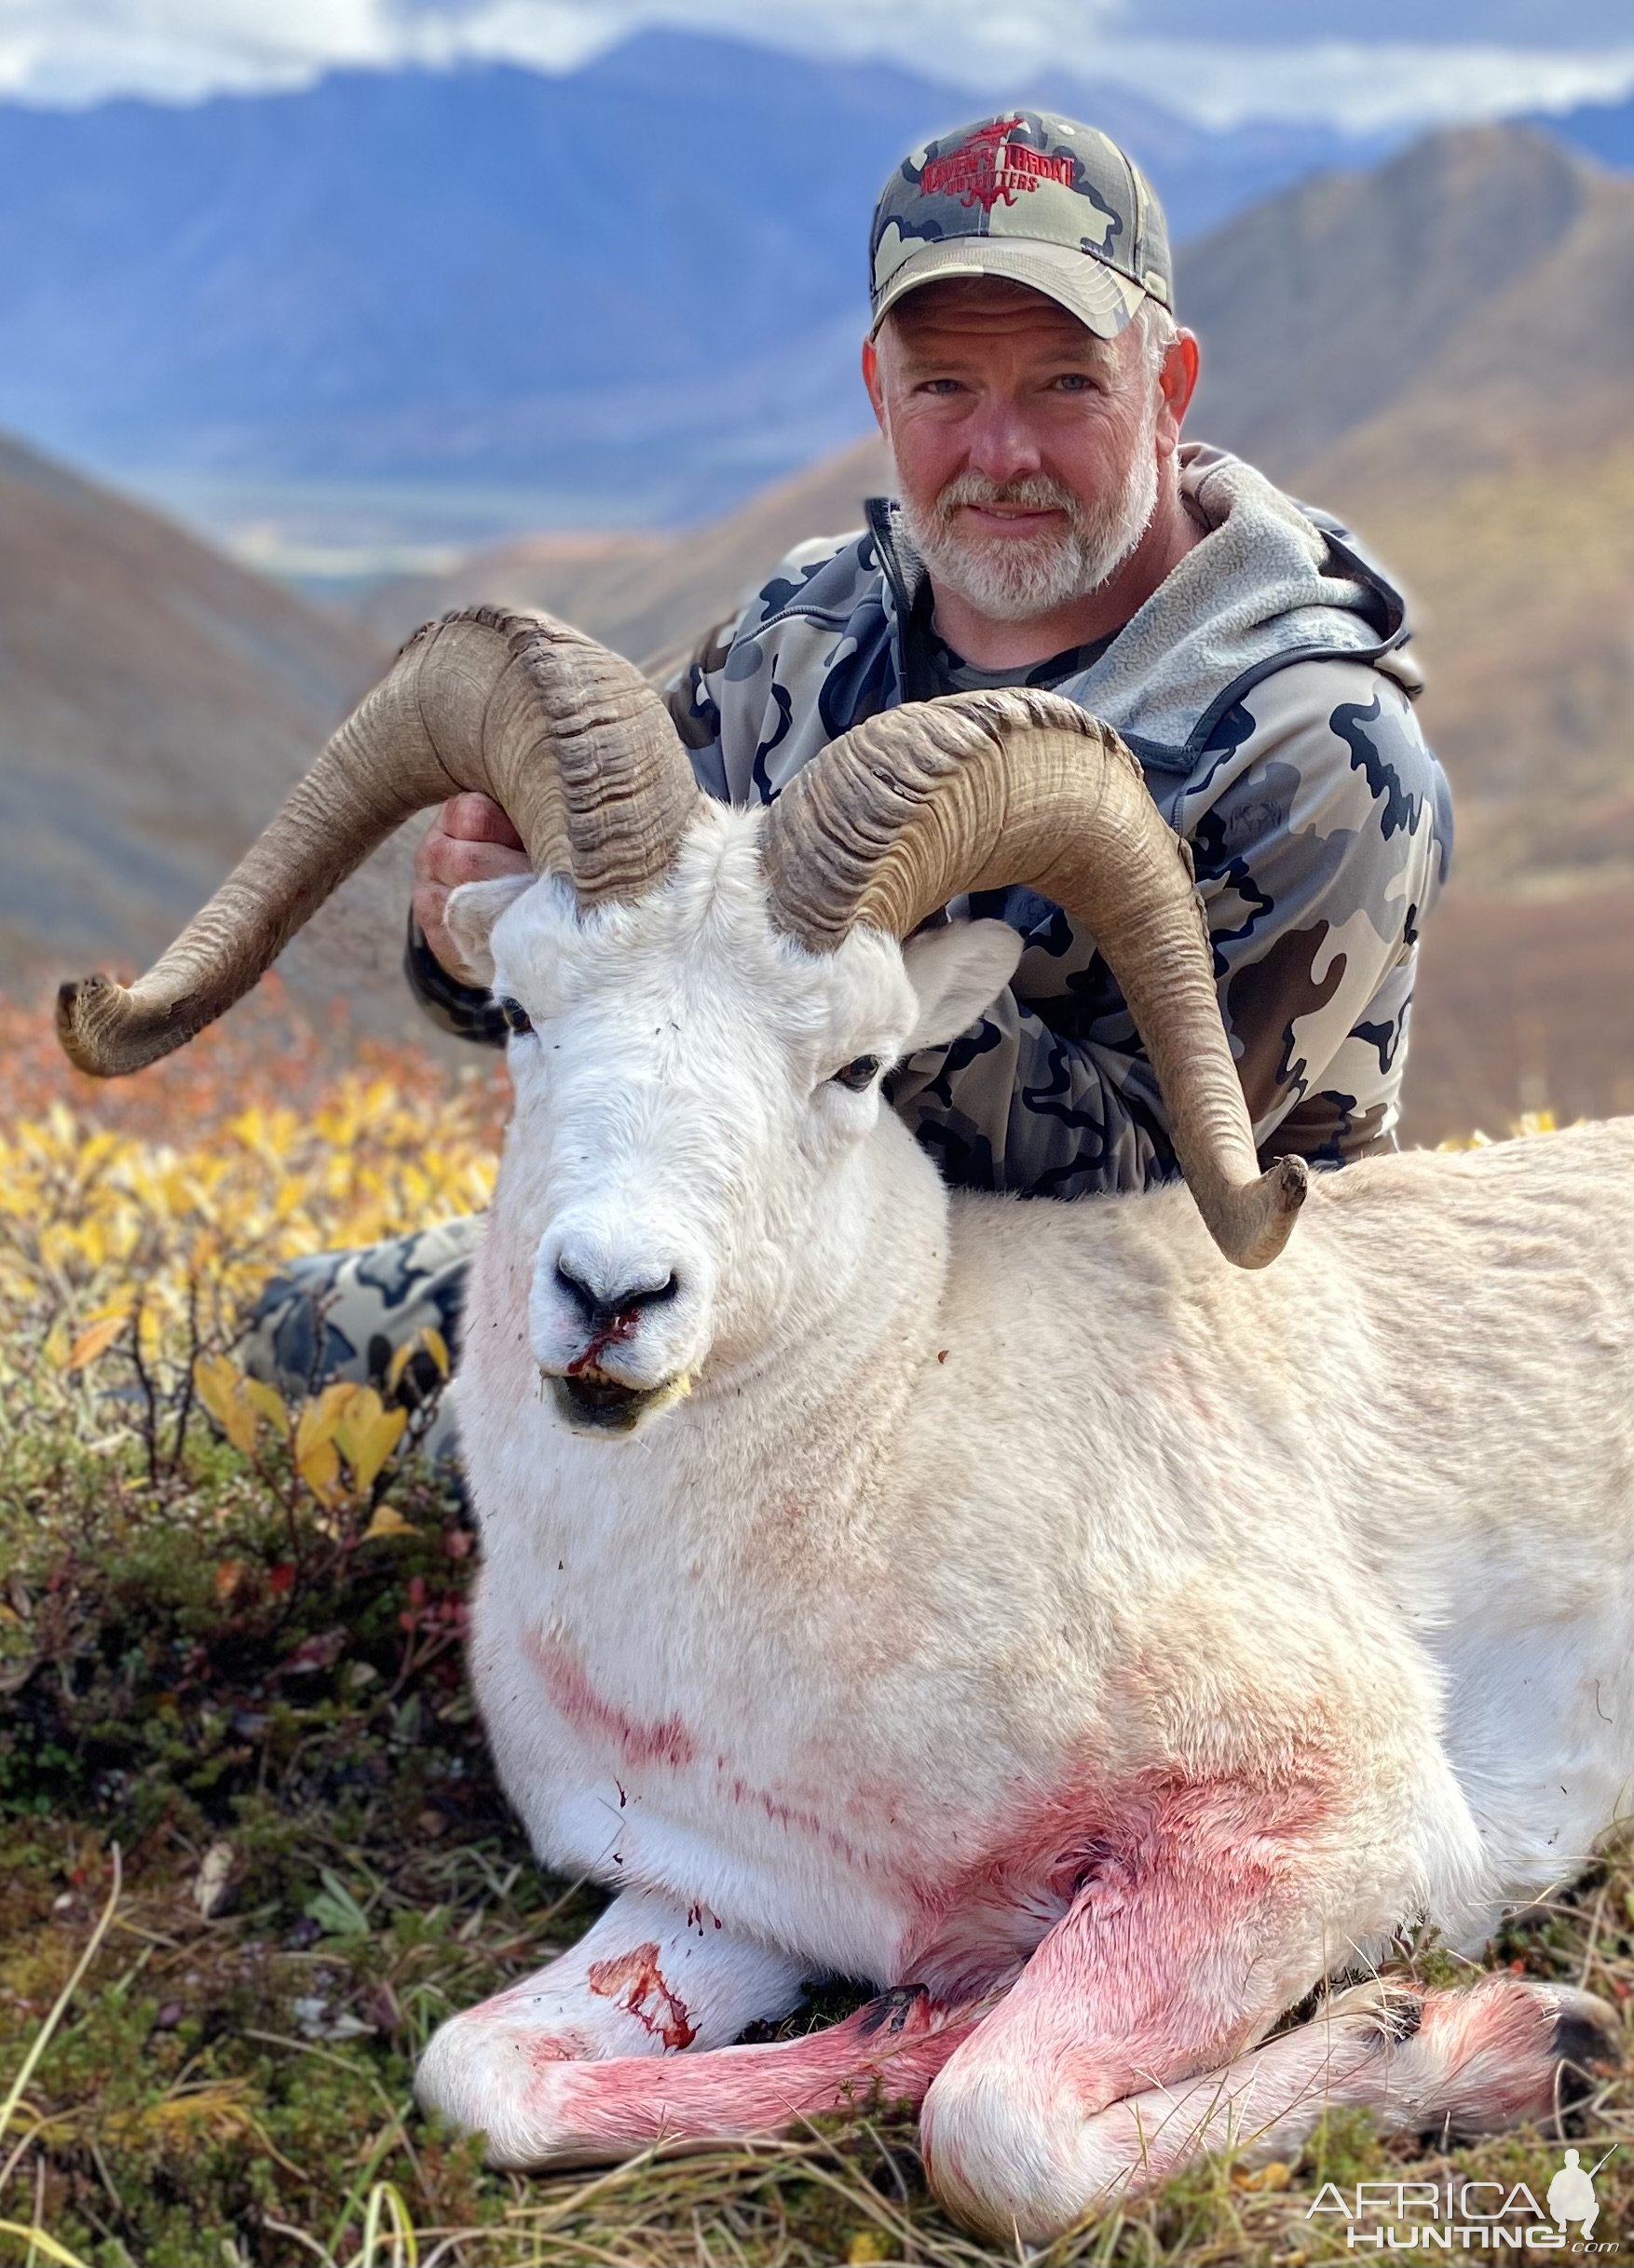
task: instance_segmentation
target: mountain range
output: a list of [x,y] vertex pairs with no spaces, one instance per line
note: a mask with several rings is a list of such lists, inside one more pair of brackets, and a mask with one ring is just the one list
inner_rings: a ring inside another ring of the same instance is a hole
[[[906,149],[981,107],[970,93],[873,62],[823,62],[722,38],[652,31],[560,77],[507,66],[338,72],[298,92],[220,96],[190,105],[119,98],[74,110],[0,102],[0,424],[272,556],[453,541],[537,526],[652,524],[701,517],[860,432],[866,418],[854,367],[865,310],[867,217],[879,183]],[[1314,168],[1380,151],[1317,125],[1200,128],[1117,88],[1083,85],[1062,69],[993,92],[1099,120],[1151,171],[1178,238],[1197,234]]]
[[[970,92],[875,62],[816,60],[700,33],[652,30],[560,76],[506,65],[337,72],[301,90],[223,95],[191,104],[121,98],[71,110],[0,102],[0,425],[181,513],[253,559],[333,569],[539,528],[673,524],[710,516],[865,429],[854,360],[865,306],[865,225],[875,190],[901,152],[980,106]],[[1231,268],[1218,232],[1291,183],[1378,161],[1394,144],[1299,122],[1203,128],[1119,86],[1083,80],[1064,52],[1058,65],[991,94],[1095,118],[1125,143],[1159,187],[1177,243],[1211,237],[1210,272]],[[1551,133],[1615,163],[1634,162],[1634,103],[1552,118]],[[1347,415],[1381,364],[1381,337],[1340,390]],[[1298,319],[1299,300],[1285,291],[1278,319]]]

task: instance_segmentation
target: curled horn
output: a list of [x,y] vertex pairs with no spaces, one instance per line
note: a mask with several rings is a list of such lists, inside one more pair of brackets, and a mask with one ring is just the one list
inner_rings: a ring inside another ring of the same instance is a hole
[[137,1070],[183,1044],[248,992],[306,921],[373,849],[415,812],[468,788],[491,795],[510,815],[537,871],[564,874],[584,904],[641,895],[666,872],[700,796],[687,758],[662,701],[631,664],[579,632],[550,618],[473,607],[423,628],[339,729],[238,866],[154,968],[129,989],[101,975],[61,985],[56,1025],[63,1049],[79,1069],[108,1078]]
[[1170,1116],[1175,1149],[1200,1212],[1220,1250],[1239,1266],[1262,1267],[1282,1249],[1307,1188],[1302,1161],[1281,1159],[1261,1175],[1239,1078],[1220,1018],[1208,940],[1186,849],[1156,811],[1137,760],[1116,733],[1060,696],[1021,688],[955,695],[883,713],[849,731],[796,776],[769,809],[762,844],[776,920],[811,951],[832,951],[858,922],[901,938],[960,892],[1025,884],[1087,925],[1121,988],[1151,1062]]

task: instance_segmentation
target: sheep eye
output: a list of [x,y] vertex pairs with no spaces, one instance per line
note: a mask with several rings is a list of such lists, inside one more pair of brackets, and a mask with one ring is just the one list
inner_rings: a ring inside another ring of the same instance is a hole
[[497,1005],[510,1031],[515,1035],[525,1035],[532,1032],[534,1027],[526,1012],[514,998],[507,997],[499,999]]
[[835,1073],[832,1080],[853,1092],[863,1092],[871,1084],[880,1069],[880,1058],[870,1054],[857,1057]]

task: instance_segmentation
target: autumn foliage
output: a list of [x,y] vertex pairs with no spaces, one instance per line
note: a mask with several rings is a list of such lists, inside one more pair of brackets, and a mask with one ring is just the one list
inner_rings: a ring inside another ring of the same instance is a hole
[[[90,1425],[121,1409],[151,1425],[154,1458],[176,1451],[194,1402],[246,1456],[281,1444],[302,1482],[325,1507],[372,1496],[414,1413],[393,1396],[415,1348],[402,1349],[384,1398],[369,1386],[332,1385],[289,1406],[273,1388],[246,1377],[235,1352],[243,1317],[261,1285],[289,1257],[372,1242],[483,1208],[492,1188],[506,1085],[496,1065],[454,1075],[417,1050],[365,1041],[338,1060],[333,1039],[289,1017],[278,987],[133,1082],[97,1082],[63,1063],[43,1013],[0,1003],[0,1399],[35,1424],[75,1413]],[[425,1348],[445,1376],[449,1351],[438,1341]]]

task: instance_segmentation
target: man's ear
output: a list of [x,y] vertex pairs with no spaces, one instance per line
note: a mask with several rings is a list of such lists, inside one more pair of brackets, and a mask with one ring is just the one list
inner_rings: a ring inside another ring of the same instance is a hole
[[532,888],[537,876],[524,874],[458,885],[449,895],[444,911],[444,922],[458,949],[462,963],[472,971],[476,984],[492,986],[494,964],[490,943],[492,930],[498,917],[521,894]]
[[906,971],[919,1000],[919,1016],[905,1045],[905,1053],[945,1043],[971,1026],[1013,977],[1024,943],[1016,930],[999,920],[953,923],[926,930],[908,940],[903,947]]
[[1170,455],[1178,442],[1181,428],[1197,384],[1200,363],[1196,334],[1181,329],[1164,353],[1159,375],[1161,400],[1158,438],[1161,455]]
[[869,334],[862,342],[861,365],[863,379],[881,434],[889,438],[878,347],[875,337]]

